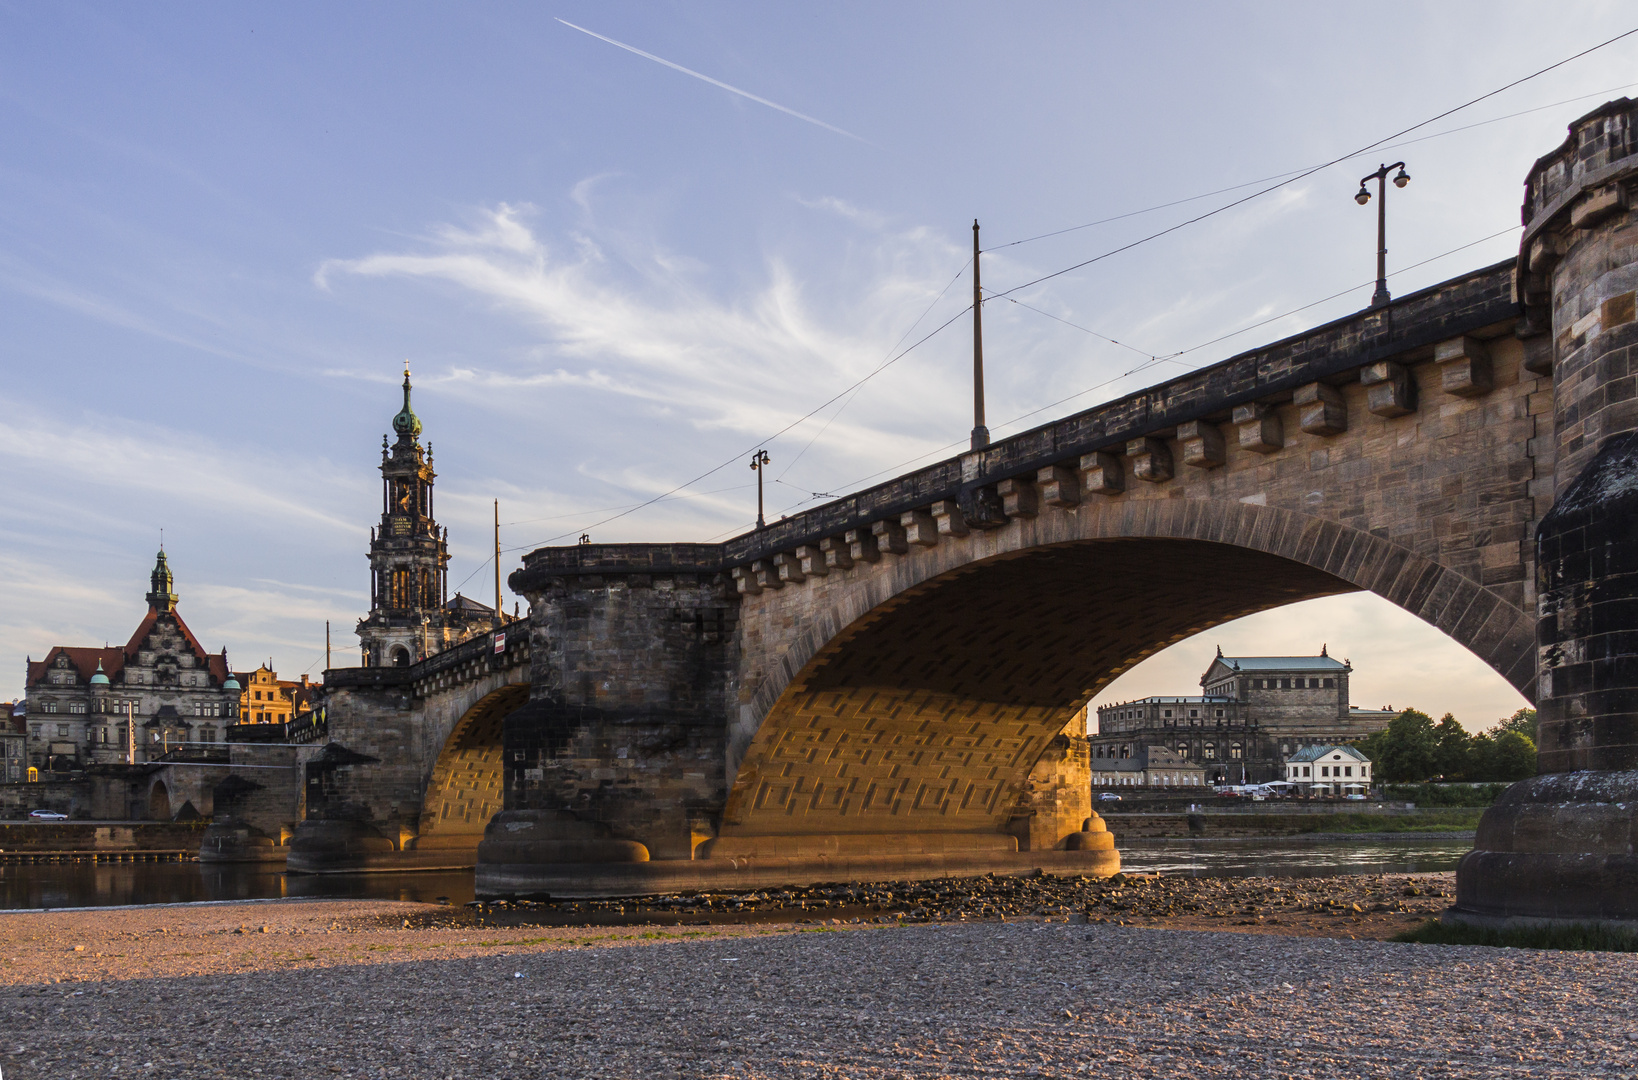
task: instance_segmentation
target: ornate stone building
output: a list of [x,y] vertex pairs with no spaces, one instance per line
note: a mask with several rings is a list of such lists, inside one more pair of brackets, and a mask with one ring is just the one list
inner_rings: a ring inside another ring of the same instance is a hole
[[1396,713],[1349,706],[1350,663],[1329,658],[1324,648],[1317,657],[1226,657],[1219,653],[1201,679],[1203,696],[1156,696],[1099,707],[1097,734],[1091,737],[1092,767],[1097,773],[1100,761],[1130,759],[1148,745],[1163,746],[1204,769],[1209,783],[1261,783],[1285,778],[1284,760],[1302,747],[1348,743],[1384,728]]
[[412,409],[410,372],[406,363],[403,387],[403,407],[391,422],[397,440],[389,447],[386,435],[382,440],[382,513],[379,525],[372,528],[369,558],[371,570],[371,611],[357,626],[365,666],[407,666],[496,626],[496,610],[458,594],[452,599],[447,596],[447,532],[435,521],[433,493],[435,477],[430,443],[423,451],[420,439],[422,424]]
[[147,614],[124,647],[53,647],[41,661],[27,661],[26,748],[28,764],[42,775],[69,773],[93,763],[116,763],[128,760],[128,720],[134,720],[135,760],[150,761],[188,742],[221,741],[226,726],[235,721],[242,689],[228,667],[226,651],[208,654],[177,611],[178,597],[164,551],[160,550],[151,578]]

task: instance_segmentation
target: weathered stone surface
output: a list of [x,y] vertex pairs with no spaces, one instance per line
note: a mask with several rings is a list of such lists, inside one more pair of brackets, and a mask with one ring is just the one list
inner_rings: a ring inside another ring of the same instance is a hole
[[[1626,195],[1638,182],[1638,104],[1622,98],[1575,121],[1565,145],[1538,161],[1527,182],[1518,277],[1527,318],[1519,330],[1551,341],[1551,362],[1536,359],[1527,369],[1552,372],[1551,409],[1531,409],[1552,421],[1535,441],[1538,456],[1553,461],[1551,483],[1536,488],[1545,512],[1535,530],[1540,777],[1514,786],[1483,816],[1476,846],[1459,867],[1456,918],[1494,922],[1638,920],[1638,784],[1631,769],[1638,768],[1638,396],[1634,388],[1638,333],[1630,310],[1638,275],[1638,223]],[[1487,376],[1466,339],[1454,339],[1435,350],[1453,393],[1467,393]]]
[[1347,429],[1347,417],[1345,404],[1341,393],[1333,386],[1316,382],[1298,388],[1294,396],[1294,402],[1299,408],[1299,426],[1304,432],[1325,436],[1340,434]]

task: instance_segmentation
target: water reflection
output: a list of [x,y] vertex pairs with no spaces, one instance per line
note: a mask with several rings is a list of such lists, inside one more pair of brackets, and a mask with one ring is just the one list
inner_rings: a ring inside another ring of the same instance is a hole
[[1352,841],[1317,843],[1272,843],[1262,839],[1180,841],[1135,841],[1119,845],[1124,870],[1204,877],[1242,877],[1253,876],[1298,877],[1453,871],[1462,856],[1473,847],[1471,839]]
[[[189,863],[133,864],[66,863],[62,864],[0,864],[0,909],[76,907],[268,899],[291,897],[377,899],[462,904],[474,898],[472,871],[332,875],[290,875],[253,866]],[[1453,870],[1472,840],[1330,841],[1323,844],[1254,840],[1134,841],[1120,846],[1124,868],[1133,871],[1200,876],[1278,876],[1289,877],[1441,871]]]
[[259,867],[193,863],[127,864],[62,863],[56,864],[0,865],[0,909],[106,906],[288,898],[359,898],[432,902],[445,898],[455,905],[474,899],[472,871],[330,875],[291,875]]

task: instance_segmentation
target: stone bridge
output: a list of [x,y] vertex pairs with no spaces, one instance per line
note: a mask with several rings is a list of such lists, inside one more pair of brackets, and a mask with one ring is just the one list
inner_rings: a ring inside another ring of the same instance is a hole
[[1638,660],[1638,404],[1633,291],[1638,284],[1638,107],[1623,98],[1587,115],[1528,176],[1520,256],[895,479],[721,544],[582,545],[533,551],[510,581],[531,602],[527,664],[439,691],[430,659],[398,683],[393,672],[332,673],[334,744],[306,768],[313,865],[343,849],[464,850],[494,806],[478,855],[479,894],[591,895],[993,870],[1111,873],[1119,859],[1088,801],[1083,708],[1108,682],[1155,651],[1227,620],[1310,597],[1367,589],[1441,629],[1541,706],[1541,778],[1516,787],[1488,816],[1460,877],[1461,907],[1471,919],[1638,918],[1638,771]]
[[1012,867],[1107,872],[1118,862],[1099,823],[1072,789],[1078,717],[1102,686],[1155,651],[1226,620],[1309,597],[1367,589],[1438,627],[1542,707],[1542,772],[1492,811],[1462,871],[1461,908],[1472,918],[1638,918],[1637,822],[1638,740],[1638,405],[1632,349],[1638,266],[1638,107],[1623,98],[1577,120],[1565,145],[1538,161],[1527,181],[1521,256],[862,491],[720,545],[589,545],[533,551],[510,583],[530,598],[534,673],[529,703],[505,719],[506,809],[489,826],[477,866],[480,893],[601,892]]
[[[201,856],[216,861],[259,861],[286,857],[289,870],[303,872],[472,867],[484,827],[502,807],[501,721],[528,700],[531,652],[526,627],[513,623],[405,668],[387,667],[333,669],[325,672],[325,737],[304,746],[271,748],[291,763],[291,771],[237,769],[215,789],[217,817],[203,843]],[[267,765],[269,748],[233,747],[235,765]]]

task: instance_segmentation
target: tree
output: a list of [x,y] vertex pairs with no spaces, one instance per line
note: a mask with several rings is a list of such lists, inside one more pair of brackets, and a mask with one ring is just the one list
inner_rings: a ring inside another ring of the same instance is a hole
[[1521,708],[1509,717],[1499,721],[1491,730],[1494,736],[1509,731],[1519,733],[1529,739],[1533,744],[1539,741],[1536,710],[1528,708]]
[[1537,774],[1537,750],[1533,741],[1527,736],[1516,730],[1506,730],[1497,735],[1494,740],[1493,775],[1487,779],[1508,782],[1522,780]]
[[1419,710],[1406,709],[1391,721],[1376,749],[1377,773],[1384,781],[1392,783],[1424,782],[1439,772],[1438,753],[1439,743],[1432,718]]
[[1469,745],[1467,780],[1492,782],[1496,780],[1496,751],[1494,739],[1488,731],[1473,737]]
[[1472,739],[1451,714],[1446,712],[1432,732],[1436,740],[1435,759],[1437,771],[1446,781],[1471,780],[1472,764],[1470,760]]

